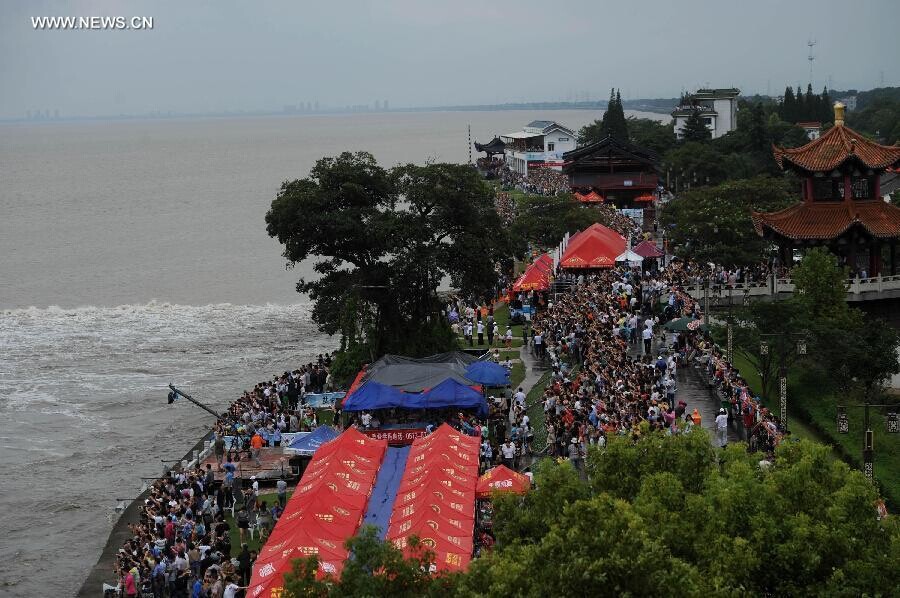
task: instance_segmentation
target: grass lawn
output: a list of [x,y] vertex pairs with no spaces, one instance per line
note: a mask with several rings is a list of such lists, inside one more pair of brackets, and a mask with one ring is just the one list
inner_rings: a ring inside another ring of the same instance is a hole
[[543,404],[541,398],[551,378],[552,372],[546,371],[528,393],[526,397],[527,412],[534,430],[534,441],[533,445],[535,453],[542,452],[546,447],[546,428],[543,408]]
[[[229,535],[231,540],[232,554],[236,554],[240,552],[241,545],[240,536],[236,521],[230,514],[230,510],[227,510],[225,518],[230,527]],[[254,550],[258,551],[262,544],[260,540],[259,534],[256,534],[254,539],[250,539],[249,534],[245,536],[249,550]],[[260,499],[265,501],[268,507],[270,507],[277,502],[277,493],[260,493]],[[292,492],[292,491],[288,489],[287,496],[289,500]]]
[[[495,337],[493,346],[486,344],[477,344],[477,332],[473,332],[473,337],[475,342],[474,346],[470,347],[463,336],[458,336],[458,343],[461,348],[466,349],[479,349],[486,350],[494,348],[505,348],[505,343],[503,339],[509,319],[509,309],[507,304],[503,303],[497,306],[494,311],[494,317],[498,327],[499,333],[499,337]],[[522,335],[522,324],[517,324],[512,326],[513,337],[512,344],[513,349],[523,346]],[[485,333],[485,340],[488,338]]]
[[[793,436],[815,441],[832,446],[836,458],[841,458],[857,469],[862,468],[862,450],[864,434],[863,409],[855,408],[847,410],[850,427],[849,434],[838,434],[836,429],[837,403],[851,403],[836,396],[821,393],[811,381],[804,381],[794,367],[795,373],[788,378],[789,427]],[[870,411],[872,429],[875,436],[875,476],[881,486],[882,493],[889,503],[891,510],[900,509],[900,436],[887,434],[885,418],[877,409]],[[761,388],[761,382],[754,368],[736,352],[735,365],[754,390]],[[771,409],[777,411],[780,407],[777,399],[762,401]]]

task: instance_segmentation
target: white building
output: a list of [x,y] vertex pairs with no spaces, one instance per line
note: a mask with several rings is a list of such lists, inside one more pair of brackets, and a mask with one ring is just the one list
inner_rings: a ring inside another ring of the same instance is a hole
[[700,89],[686,98],[686,102],[672,112],[675,122],[674,127],[677,138],[682,138],[682,129],[693,112],[699,109],[700,117],[711,133],[712,138],[718,138],[735,129],[737,125],[736,115],[737,107],[737,99],[741,91],[733,87],[728,89]]
[[557,170],[562,170],[564,153],[576,148],[576,140],[574,131],[554,121],[536,120],[525,126],[522,131],[504,134],[499,137],[505,144],[505,160],[511,170],[527,175],[529,168],[551,168]]

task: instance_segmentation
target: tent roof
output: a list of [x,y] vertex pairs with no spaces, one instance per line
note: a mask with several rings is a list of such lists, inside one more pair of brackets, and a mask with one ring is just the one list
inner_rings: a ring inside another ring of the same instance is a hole
[[395,388],[370,380],[364,384],[345,400],[343,408],[346,411],[356,411],[392,408],[415,409],[438,409],[450,407],[464,409],[478,409],[480,413],[487,413],[486,401],[483,395],[469,386],[469,380],[463,378],[464,384],[451,376],[428,390],[420,393],[404,393]]
[[642,262],[644,257],[631,250],[627,250],[618,256],[617,256],[615,260],[617,262],[623,262],[638,263]]
[[547,252],[534,261],[515,282],[512,289],[515,292],[535,290],[544,290],[549,289],[550,283],[550,275],[553,269],[553,259]]
[[640,243],[633,248],[633,251],[645,258],[656,258],[663,257],[664,254],[653,242],[645,240]]
[[489,361],[478,361],[471,364],[466,371],[466,377],[473,381],[486,386],[505,386],[510,384],[509,373],[506,368],[496,363]]
[[560,262],[562,268],[608,268],[614,265],[616,257],[626,249],[626,239],[616,232],[598,223],[595,223],[572,238]]
[[[358,381],[359,385],[368,381],[374,381],[408,392],[419,392],[432,387],[449,377],[454,378],[463,383],[471,383],[464,376],[466,368],[477,358],[456,350],[423,358],[414,358],[396,355],[385,355],[368,366],[363,376]],[[345,406],[347,398],[357,391],[353,390],[344,400]]]
[[330,426],[323,425],[318,427],[312,432],[306,435],[294,439],[285,449],[297,454],[312,455],[322,445],[332,440],[338,436],[339,432]]
[[523,494],[531,489],[531,480],[525,475],[510,469],[503,465],[499,465],[489,470],[479,478],[476,490],[478,498],[490,496],[492,492],[496,491]]

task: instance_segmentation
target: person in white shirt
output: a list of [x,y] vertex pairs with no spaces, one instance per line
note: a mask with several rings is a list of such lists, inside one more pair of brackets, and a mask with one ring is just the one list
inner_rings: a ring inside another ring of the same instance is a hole
[[514,395],[514,399],[517,404],[521,405],[525,405],[526,396],[523,390],[520,386],[517,391]]
[[367,412],[363,412],[360,418],[362,424],[364,428],[368,429],[370,426],[372,418],[371,414]]
[[716,436],[718,445],[724,448],[727,444],[727,435],[728,417],[724,408],[721,408],[715,419],[716,429]]
[[512,468],[514,463],[515,453],[516,452],[515,447],[511,440],[507,439],[507,440],[501,447],[501,452],[504,463],[507,467]]

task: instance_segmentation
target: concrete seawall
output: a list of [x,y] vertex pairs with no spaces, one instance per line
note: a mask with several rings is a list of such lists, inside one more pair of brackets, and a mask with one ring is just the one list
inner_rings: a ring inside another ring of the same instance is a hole
[[[133,538],[129,525],[138,523],[140,519],[140,509],[143,505],[150,492],[149,488],[129,504],[113,525],[105,545],[97,562],[92,568],[83,584],[75,596],[81,598],[95,598],[102,595],[102,583],[114,585],[118,582],[114,570],[118,551],[126,541]],[[211,430],[193,446],[187,452],[181,461],[193,461],[194,451],[203,451],[207,440],[211,439]]]

